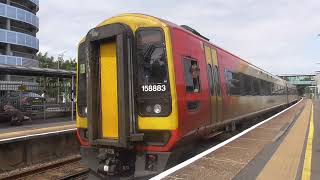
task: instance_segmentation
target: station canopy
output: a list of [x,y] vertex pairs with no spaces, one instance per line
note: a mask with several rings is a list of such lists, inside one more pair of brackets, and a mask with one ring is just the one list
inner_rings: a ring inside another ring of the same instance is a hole
[[76,73],[75,71],[71,71],[59,69],[40,68],[36,67],[28,67],[18,66],[6,65],[0,64],[0,74],[3,75],[12,75],[31,76],[37,76],[52,77],[71,78],[71,77],[76,75]]

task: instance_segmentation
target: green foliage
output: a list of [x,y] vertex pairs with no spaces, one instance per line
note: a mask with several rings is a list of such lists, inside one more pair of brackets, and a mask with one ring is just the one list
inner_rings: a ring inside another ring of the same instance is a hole
[[64,59],[63,55],[59,55],[59,56],[56,60],[53,56],[49,56],[47,52],[45,53],[43,53],[39,52],[36,56],[36,58],[39,62],[39,67],[44,68],[58,69],[71,70],[75,71],[76,69],[76,63],[77,63],[75,58]]

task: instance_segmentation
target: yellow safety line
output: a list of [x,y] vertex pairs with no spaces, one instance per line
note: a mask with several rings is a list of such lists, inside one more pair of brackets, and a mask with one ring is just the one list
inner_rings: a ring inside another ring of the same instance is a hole
[[310,180],[311,174],[311,168],[312,150],[312,146],[314,131],[313,113],[313,103],[311,109],[310,123],[308,137],[307,145],[305,155],[303,170],[302,175],[302,180]]

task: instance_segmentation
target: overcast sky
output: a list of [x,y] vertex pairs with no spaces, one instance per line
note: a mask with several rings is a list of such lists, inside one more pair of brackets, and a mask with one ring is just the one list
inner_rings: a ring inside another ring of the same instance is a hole
[[313,73],[320,68],[320,55],[320,33],[320,0],[270,0],[266,1],[248,0],[196,0],[182,0],[178,1],[168,0],[155,1],[149,0],[107,0],[40,0],[40,9],[38,13],[40,20],[40,29],[37,35],[40,40],[40,52],[49,52],[49,55],[56,56],[62,53],[67,57],[76,57],[77,53],[77,44],[87,31],[102,21],[118,14],[125,13],[139,13],[148,14],[168,20],[180,25],[185,24],[191,26],[205,36],[211,39],[211,42],[274,74],[303,73]]

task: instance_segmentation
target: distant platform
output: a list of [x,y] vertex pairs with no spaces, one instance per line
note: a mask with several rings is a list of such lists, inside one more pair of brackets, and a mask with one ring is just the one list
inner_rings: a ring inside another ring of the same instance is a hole
[[6,143],[14,141],[20,141],[20,140],[36,138],[42,136],[48,136],[56,134],[63,133],[73,132],[76,130],[75,121],[64,121],[62,122],[57,122],[47,123],[35,124],[25,125],[13,127],[9,127],[5,128],[3,126],[0,130],[0,144]]
[[303,100],[290,108],[272,118],[258,124],[249,131],[241,133],[228,142],[224,142],[154,177],[154,179],[162,178],[171,180],[182,179],[219,179],[244,179],[248,180],[255,179],[319,179],[320,177],[320,111],[320,101]]

